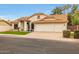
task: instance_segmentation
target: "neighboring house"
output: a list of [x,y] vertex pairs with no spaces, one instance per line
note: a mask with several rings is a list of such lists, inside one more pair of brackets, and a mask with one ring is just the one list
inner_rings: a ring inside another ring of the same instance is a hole
[[13,30],[17,30],[18,28],[18,20],[13,20],[15,21],[11,21],[12,29]]
[[57,14],[53,15],[49,15],[49,16],[42,19],[43,20],[35,21],[34,24],[34,31],[40,31],[53,32],[62,32],[62,31],[67,29],[67,16],[62,14],[60,15]]
[[12,30],[12,26],[6,21],[2,19],[0,19],[0,32],[4,31],[8,31]]
[[24,17],[20,18],[15,21],[14,21],[13,25],[15,30],[15,26],[16,27],[21,31],[44,31],[48,32],[46,31],[51,32],[62,32],[63,30],[67,30],[67,16],[63,14],[59,15],[58,14],[52,15],[48,15],[41,13],[35,13],[37,14],[33,14],[33,15],[28,17]]

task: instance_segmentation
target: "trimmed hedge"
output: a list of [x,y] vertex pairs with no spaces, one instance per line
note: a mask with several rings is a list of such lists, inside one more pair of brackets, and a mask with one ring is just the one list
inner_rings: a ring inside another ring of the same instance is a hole
[[70,37],[71,32],[66,30],[64,30],[63,33],[63,37],[67,38],[71,38]]
[[71,31],[66,30],[64,31],[63,32],[63,37],[66,38],[72,38],[79,39],[79,31],[75,31],[71,32]]
[[79,39],[79,31],[75,31],[74,34],[74,38]]

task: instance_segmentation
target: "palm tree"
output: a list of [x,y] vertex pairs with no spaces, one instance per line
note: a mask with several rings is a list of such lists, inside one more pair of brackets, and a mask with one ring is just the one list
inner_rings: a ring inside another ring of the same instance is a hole
[[61,8],[64,13],[65,13],[65,11],[71,8],[71,5],[68,4],[61,7]]
[[63,12],[64,12],[70,8],[71,8],[71,5],[67,4],[67,5],[56,7],[56,8],[52,10],[53,14],[63,14]]
[[71,9],[71,13],[74,14],[74,10],[75,12],[78,8],[78,5],[76,4],[74,4]]
[[62,14],[62,10],[58,7],[56,7],[56,8],[52,10],[53,14]]
[[71,13],[68,13],[67,16],[68,22],[68,26],[71,26],[73,24],[71,23],[72,21],[71,22],[72,17]]
[[66,10],[71,9],[71,14],[73,14],[75,10],[79,9],[78,8],[78,5],[76,4],[71,5],[67,4],[67,5],[56,7],[56,8],[52,10],[53,14],[62,14],[64,11],[64,14]]

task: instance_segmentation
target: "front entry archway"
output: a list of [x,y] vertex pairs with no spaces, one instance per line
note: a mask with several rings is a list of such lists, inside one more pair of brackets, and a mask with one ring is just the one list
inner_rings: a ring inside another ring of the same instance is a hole
[[18,29],[18,24],[14,24],[14,29]]
[[27,31],[34,31],[34,23],[33,23],[29,21],[27,23],[27,29],[28,27]]
[[30,21],[27,21],[27,29],[28,27],[27,31],[30,31]]
[[31,31],[34,31],[34,23],[31,23]]

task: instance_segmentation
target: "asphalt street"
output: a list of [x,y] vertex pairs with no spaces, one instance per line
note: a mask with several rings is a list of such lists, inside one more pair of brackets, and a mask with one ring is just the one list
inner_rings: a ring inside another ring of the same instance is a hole
[[0,36],[0,54],[78,54],[79,52],[79,43],[77,42],[66,42],[54,40],[50,40],[36,39],[29,38],[15,37],[10,37]]

